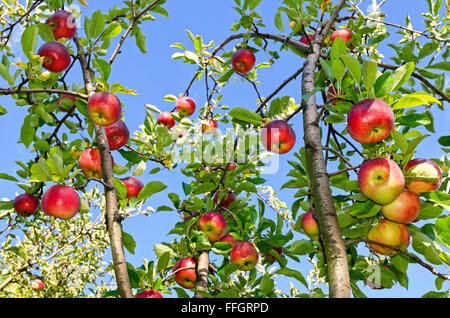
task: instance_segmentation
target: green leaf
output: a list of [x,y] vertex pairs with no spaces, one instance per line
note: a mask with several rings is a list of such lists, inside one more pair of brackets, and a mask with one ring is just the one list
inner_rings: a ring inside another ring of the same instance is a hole
[[157,264],[156,267],[157,272],[163,274],[168,265],[168,264],[170,260],[170,256],[171,256],[169,251],[165,252],[161,255],[158,258]]
[[368,92],[369,91],[370,91],[375,81],[377,72],[377,65],[374,61],[364,60],[363,64],[362,65],[362,69],[363,83]]
[[348,55],[343,55],[345,56],[341,56],[341,59],[349,71],[356,83],[359,85],[361,78],[361,66],[358,61],[357,59],[352,56]]
[[21,41],[23,51],[26,56],[30,59],[35,54],[35,50],[38,42],[39,27],[35,24],[26,28],[22,34]]
[[410,94],[404,95],[393,105],[393,109],[401,109],[418,106],[423,105],[428,106],[434,103],[436,103],[440,105],[442,105],[441,101],[440,101],[431,95],[428,94],[423,92],[415,92]]
[[227,82],[230,78],[235,72],[234,68],[231,68],[228,70],[220,76],[217,80],[218,82],[222,83]]
[[317,248],[314,246],[313,242],[309,240],[302,239],[300,240],[294,241],[291,246],[291,253],[297,255],[303,255],[315,252],[317,252]]
[[444,62],[440,62],[426,67],[429,68],[434,69],[438,69],[446,71],[450,71],[450,62],[446,61],[442,61]]
[[33,119],[31,115],[27,115],[24,120],[24,122],[21,128],[21,132],[20,137],[21,142],[28,148],[33,140],[35,135],[35,129],[32,124],[31,125]]
[[142,53],[147,53],[146,44],[146,37],[144,32],[139,27],[135,27],[134,32],[136,39],[136,44],[141,52]]
[[102,40],[108,40],[113,38],[117,36],[121,33],[122,29],[121,25],[117,21],[113,21],[108,25],[104,31],[102,36]]
[[104,29],[106,21],[105,20],[105,16],[100,12],[102,11],[97,11],[93,13],[91,23],[91,32],[92,32],[91,36],[95,38],[99,36],[102,32]]
[[302,274],[299,271],[287,268],[282,268],[278,270],[274,273],[294,278],[304,285],[307,288],[309,288],[308,284],[306,280]]
[[135,254],[136,243],[134,239],[130,234],[125,232],[122,229],[122,235],[123,245],[131,254]]
[[442,145],[442,146],[446,146],[446,147],[450,146],[450,136],[442,136],[438,139],[438,143]]
[[333,43],[330,51],[330,55],[332,62],[332,64],[342,56],[346,55],[348,51],[348,49],[346,45],[346,43],[342,38],[338,37],[333,41]]
[[7,110],[0,105],[0,116],[5,115],[7,112]]
[[48,24],[44,23],[39,23],[38,25],[37,23],[39,30],[38,30],[40,36],[44,42],[54,42],[55,40],[55,38],[52,30]]
[[102,59],[98,58],[99,59],[94,59],[93,62],[96,66],[98,70],[99,70],[101,74],[103,79],[106,81],[108,80],[111,70],[111,68],[110,64],[106,61]]
[[267,295],[273,291],[275,284],[274,280],[267,274],[265,275],[264,275],[259,286],[259,287],[261,291],[264,295]]
[[127,189],[125,184],[121,180],[117,178],[113,178],[113,182],[115,187],[117,190],[119,197],[119,199],[125,199],[127,196]]
[[144,187],[139,193],[138,197],[138,201],[144,200],[145,199],[156,193],[160,192],[167,188],[165,184],[160,181],[152,181],[148,183],[144,186]]
[[250,110],[240,107],[234,107],[229,113],[230,117],[234,119],[246,122],[258,126],[263,124],[262,117],[258,114]]
[[396,144],[404,155],[408,149],[408,142],[405,136],[396,130],[394,128],[391,133],[391,134]]
[[408,62],[395,70],[391,79],[392,88],[388,93],[392,92],[397,90],[407,82],[411,75],[414,70],[415,66],[413,62]]
[[283,33],[284,31],[284,22],[283,20],[281,8],[278,8],[278,9],[275,15],[274,22],[276,27],[279,31]]
[[341,59],[335,59],[337,60],[332,60],[331,68],[333,75],[339,83],[340,82],[341,82],[345,74],[345,66]]

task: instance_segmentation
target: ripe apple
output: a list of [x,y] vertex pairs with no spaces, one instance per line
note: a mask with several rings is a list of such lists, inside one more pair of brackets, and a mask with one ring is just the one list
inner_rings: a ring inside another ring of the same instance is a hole
[[128,128],[123,120],[119,119],[119,120],[114,123],[115,124],[109,125],[104,127],[108,142],[110,150],[116,150],[120,148],[128,142],[130,133]]
[[[404,224],[393,222],[386,219],[382,219],[379,221],[370,228],[367,238],[370,240],[385,244],[399,249],[404,250],[409,246],[410,238],[410,234],[408,229],[406,225]],[[368,246],[376,252],[383,255],[390,256],[396,255],[398,252],[393,249],[388,247],[384,247],[380,245],[370,243]]]
[[352,106],[348,113],[347,120],[347,124],[349,133],[353,139],[361,143],[375,143],[383,140],[389,136],[394,127],[394,121],[395,121],[393,112],[391,108],[387,103],[380,99],[372,98],[368,98],[360,101]]
[[401,193],[395,200],[390,203],[386,205],[381,206],[381,212],[384,217],[389,220],[399,223],[404,223],[404,224],[412,222],[416,219],[420,211],[421,205],[419,195],[412,191],[406,190]]
[[51,72],[61,72],[68,68],[71,62],[70,54],[66,47],[62,44],[58,42],[47,42],[40,47],[37,54],[44,58],[42,64],[44,68]]
[[238,166],[234,163],[229,163],[227,167],[228,170],[235,170],[237,167]]
[[235,238],[229,233],[228,233],[222,237],[217,241],[220,242],[225,242],[230,244],[234,246],[237,242],[238,242],[236,238]]
[[181,116],[186,117],[187,117],[193,114],[195,110],[196,106],[195,100],[189,97],[185,96],[184,96],[180,98],[179,98],[176,103],[176,109]]
[[[308,34],[308,39],[306,36],[302,36],[299,41],[300,42],[304,44],[309,46],[310,44],[309,45],[310,41],[312,45],[313,41],[314,43],[315,37],[315,36],[311,34]],[[300,49],[299,51],[301,56],[304,57],[308,56],[307,55],[307,52]],[[308,40],[309,38],[309,42]]]
[[231,59],[232,66],[237,73],[243,74],[248,73],[253,67],[256,61],[256,60],[255,56],[252,51],[246,48],[242,48],[234,52]]
[[74,217],[79,210],[81,202],[78,193],[74,189],[69,186],[57,184],[49,188],[44,194],[41,201],[41,209],[47,214],[54,217],[66,220]]
[[252,243],[248,242],[237,242],[232,248],[230,252],[230,259],[231,261],[239,264],[239,269],[243,271],[248,271],[252,269],[256,266],[259,258],[258,253],[256,249]]
[[[182,259],[181,259],[176,262],[173,268],[173,272],[177,272],[173,275],[175,276],[175,281],[182,287],[187,289],[191,289],[195,287],[197,277],[196,272],[196,261],[191,257],[187,257]],[[187,267],[194,267],[187,269],[181,269]]]
[[13,204],[14,209],[18,214],[22,216],[27,217],[35,213],[39,208],[40,203],[39,199],[31,194],[25,193],[23,193],[19,195],[14,199]]
[[134,297],[137,298],[163,298],[162,294],[159,292],[151,289],[140,292]]
[[197,211],[193,211],[195,212],[190,212],[191,214],[187,216],[185,216],[183,217],[183,221],[186,221],[196,216],[200,215],[201,214]]
[[218,204],[220,208],[225,208],[227,209],[230,204],[236,200],[236,196],[233,192],[229,191],[225,198],[223,196],[219,203],[218,201],[219,197],[219,192],[216,192],[213,198],[214,203]]
[[312,210],[308,210],[303,216],[301,222],[302,228],[307,236],[312,240],[318,241],[320,233],[318,224],[313,214]]
[[59,110],[65,112],[71,112],[75,105],[76,99],[74,96],[66,94],[62,94],[58,99],[57,104]]
[[108,126],[113,124],[119,120],[122,112],[122,107],[121,103],[118,98],[114,94],[107,92],[96,92],[90,97],[88,101],[87,108],[89,116],[94,123],[100,126]]
[[[276,257],[269,252],[271,251],[268,251],[264,253],[264,256],[267,261],[271,263],[276,261],[279,257]],[[279,255],[282,255],[283,251],[283,248],[281,247],[272,247],[272,249],[276,251]]]
[[74,36],[77,30],[75,18],[71,13],[64,10],[58,10],[49,18],[44,22],[49,25],[53,32],[55,39],[57,40],[61,38],[66,38],[70,39]]
[[140,192],[144,186],[144,184],[138,179],[135,177],[131,176],[121,179],[121,180],[125,185],[127,189],[127,199],[130,200],[130,198],[137,198]]
[[358,172],[358,182],[360,190],[364,195],[378,204],[383,205],[389,204],[397,198],[403,190],[405,185],[405,179],[402,171],[399,167],[396,162],[389,158],[378,158],[369,160],[363,163]]
[[164,111],[160,113],[157,119],[157,123],[165,126],[169,129],[170,129],[175,125],[175,121],[172,117],[171,113],[167,111]]
[[431,191],[438,190],[441,184],[442,180],[442,175],[441,170],[438,164],[432,160],[426,159],[417,158],[408,162],[405,167],[405,172],[407,176],[419,177],[435,179],[437,180],[437,182],[422,180],[413,180],[406,184],[406,188],[418,194],[419,194]]
[[[83,151],[79,158],[79,166],[81,169],[83,174],[88,178],[92,178],[101,179],[102,177],[102,169],[100,152],[98,148],[91,148]],[[114,161],[111,155],[112,164],[114,164]]]
[[42,290],[40,291],[44,290],[45,286],[44,282],[40,279],[36,279],[31,282],[30,287],[35,290]]
[[296,140],[296,136],[294,131],[289,124],[282,120],[275,120],[268,123],[262,128],[261,133],[261,141],[264,147],[268,150],[279,154],[283,154],[288,152],[292,149],[295,144]]
[[227,227],[227,224],[225,219],[220,213],[216,212],[210,212],[201,216],[199,223],[200,229],[210,241],[216,241],[222,237]]
[[[350,41],[351,41],[352,35],[352,31],[346,28],[342,28],[333,32],[331,36],[331,42],[335,42],[333,41],[338,37],[342,38],[346,43]],[[352,50],[354,49],[353,45],[350,44],[349,49]]]
[[216,130],[218,126],[217,121],[216,121],[212,119],[207,119],[202,121],[201,130],[203,134],[213,134]]

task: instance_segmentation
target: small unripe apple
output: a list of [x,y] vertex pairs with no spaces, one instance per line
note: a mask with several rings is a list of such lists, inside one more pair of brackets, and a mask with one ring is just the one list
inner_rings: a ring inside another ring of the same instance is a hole
[[313,214],[312,210],[308,210],[303,216],[301,222],[302,228],[307,236],[312,240],[316,240],[315,241],[319,240],[320,234],[319,227],[317,222]]
[[40,203],[39,199],[31,194],[26,193],[22,193],[15,198],[13,202],[13,206],[15,211],[20,215],[26,217],[32,215],[39,209]]
[[201,128],[202,133],[207,135],[208,134],[213,134],[216,130],[218,126],[217,121],[216,121],[212,119],[207,119],[202,121]]
[[230,252],[230,260],[235,263],[239,264],[239,269],[243,271],[248,271],[254,268],[257,263],[259,258],[258,253],[256,249],[252,243],[248,242],[237,242],[232,248]]
[[399,223],[404,223],[404,224],[412,222],[416,219],[420,211],[421,205],[420,199],[418,195],[412,191],[403,191],[395,200],[390,203],[386,205],[381,206],[381,212],[384,217],[389,220]]
[[158,291],[157,291],[150,289],[151,290],[146,290],[139,293],[134,297],[136,298],[163,298],[162,294]]
[[369,160],[363,163],[358,172],[358,184],[361,191],[364,195],[378,204],[383,205],[387,205],[396,199],[404,189],[405,183],[405,178],[402,171],[395,161],[389,158],[378,158]]
[[74,189],[69,186],[57,184],[49,188],[44,194],[41,201],[41,209],[47,214],[51,216],[65,220],[69,219],[75,216],[79,210],[81,203],[80,198],[78,194]]
[[216,212],[210,212],[201,216],[199,223],[200,229],[210,241],[216,241],[222,237],[227,227],[226,219],[220,213]]
[[45,286],[44,282],[40,279],[36,279],[31,282],[30,287],[35,290],[42,290],[40,291],[44,290]]
[[114,123],[115,124],[109,125],[104,127],[108,142],[110,150],[116,150],[122,147],[123,146],[128,142],[130,133],[128,128],[123,120],[119,119],[119,120]]
[[283,154],[288,152],[292,149],[295,144],[296,140],[296,136],[294,131],[290,125],[286,122],[282,120],[273,120],[264,126],[261,131],[261,141],[264,147],[268,150],[279,154]]
[[194,99],[186,96],[179,98],[176,103],[176,109],[179,114],[184,117],[187,117],[191,115],[195,112],[196,104]]
[[426,159],[417,158],[408,162],[405,167],[405,172],[408,176],[424,178],[436,179],[436,182],[424,180],[412,180],[406,183],[406,188],[418,194],[424,193],[436,190],[438,190],[441,184],[442,180],[442,173],[440,168],[438,164],[432,160]]
[[219,203],[219,192],[216,192],[213,198],[214,203],[218,204],[220,208],[228,208],[230,204],[236,200],[236,195],[232,192],[231,191],[227,193],[226,197],[222,197],[222,198]]
[[231,61],[233,67],[235,71],[241,74],[244,74],[249,72],[253,67],[256,61],[255,55],[254,55],[252,51],[246,48],[242,48],[234,52],[232,56]]
[[[393,222],[386,219],[382,219],[370,228],[367,238],[371,240],[397,248],[401,250],[405,250],[409,246],[410,238],[410,234],[408,229],[406,225],[404,224]],[[369,243],[369,247],[378,253],[383,255],[390,256],[396,255],[399,252],[389,247],[385,247],[374,243]]]
[[[182,287],[187,289],[191,289],[195,287],[197,277],[196,270],[196,261],[191,257],[187,257],[182,259],[181,259],[176,262],[173,268],[173,272],[177,272],[173,275],[175,276],[175,281]],[[188,269],[179,270],[183,268]],[[194,268],[188,268],[186,267],[193,267]]]
[[127,199],[129,200],[132,198],[137,198],[140,192],[144,186],[144,184],[138,179],[135,177],[131,176],[121,179],[121,181],[125,184],[127,191]]
[[172,116],[171,113],[172,112],[164,111],[159,114],[157,119],[157,123],[167,127],[169,129],[170,129],[175,125],[175,121]]
[[64,10],[57,10],[51,17],[46,20],[46,24],[48,24],[52,30],[55,38],[57,40],[61,38],[67,38],[69,39],[73,37],[77,31],[75,18],[71,13]]
[[61,72],[68,68],[71,62],[70,54],[66,47],[62,44],[58,42],[47,42],[40,47],[37,54],[44,58],[42,64],[44,68],[51,72]]
[[64,112],[68,112],[72,110],[75,106],[76,99],[74,96],[66,94],[62,94],[58,99],[57,104],[59,110]]
[[387,103],[380,99],[372,98],[368,98],[360,101],[352,106],[348,113],[347,120],[348,132],[353,139],[361,143],[375,143],[383,140],[389,136],[394,127],[395,120],[393,110]]
[[94,123],[100,126],[108,126],[113,124],[119,120],[122,112],[122,106],[117,96],[111,93],[107,92],[96,92],[90,97],[88,101],[87,108],[89,116]]

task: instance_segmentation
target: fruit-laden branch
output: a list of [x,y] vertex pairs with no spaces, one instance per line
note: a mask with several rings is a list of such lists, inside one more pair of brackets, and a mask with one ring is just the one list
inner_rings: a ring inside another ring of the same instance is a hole
[[[422,82],[425,86],[429,87],[432,91],[438,95],[444,100],[448,102],[450,102],[450,97],[440,90],[421,75],[416,72],[413,72],[411,76],[414,77]],[[377,65],[382,68],[387,69],[393,70],[397,69],[397,66],[391,65],[381,62],[377,62]]]
[[19,88],[15,89],[11,88],[0,88],[0,95],[9,95],[22,93],[26,94],[41,93],[60,94],[64,94],[87,100],[88,96],[87,95],[82,93],[65,90],[60,89],[42,88],[26,89],[28,88]]
[[[110,238],[112,257],[114,266],[115,276],[120,296],[124,298],[132,298],[133,295],[127,269],[123,244],[121,224],[121,218],[118,209],[118,202],[116,190],[113,181],[113,166],[107,138],[104,128],[94,123],[94,128],[99,151],[100,151],[103,180],[105,184],[104,188],[106,201],[106,209],[105,213],[107,228]],[[77,34],[73,38],[79,53],[79,59],[81,67],[86,90],[89,96],[93,95],[95,91],[89,67],[84,50],[80,43]]]
[[406,256],[412,259],[413,260],[417,263],[429,270],[429,271],[435,275],[440,277],[446,280],[450,280],[450,278],[448,275],[437,272],[434,268],[434,267],[424,262],[418,257],[403,250],[399,248],[380,242],[372,240],[365,238],[357,238],[359,239],[350,240],[345,242],[345,245],[348,246],[360,243],[360,242],[364,242],[370,244],[374,244],[379,245],[383,247],[389,248]]
[[132,4],[133,12],[133,16],[127,29],[124,34],[123,34],[112,55],[108,62],[111,65],[114,61],[116,57],[120,52],[120,50],[125,40],[130,33],[132,31],[138,20],[140,18],[147,12],[157,5],[162,0],[155,0],[140,12],[138,14],[135,10],[134,0],[133,0]]
[[[195,286],[195,289],[201,291],[206,291],[207,284],[208,280],[208,274],[210,262],[209,259],[209,251],[202,251],[199,256],[198,258],[197,267],[197,278]],[[206,296],[202,293],[196,292],[194,298],[206,298]]]
[[326,37],[346,0],[340,0],[323,28],[321,26],[317,29],[313,46],[313,51],[308,54],[304,66],[302,81],[302,95],[310,97],[306,100],[302,99],[304,136],[308,170],[311,183],[312,197],[317,216],[322,241],[327,262],[329,287],[330,297],[342,298],[346,298],[350,297],[350,283],[346,250],[339,226],[329,183],[329,178],[326,169],[323,153],[323,147],[321,141],[321,137],[320,128],[318,124],[318,109],[315,94],[311,94],[315,87],[315,72],[324,38]]

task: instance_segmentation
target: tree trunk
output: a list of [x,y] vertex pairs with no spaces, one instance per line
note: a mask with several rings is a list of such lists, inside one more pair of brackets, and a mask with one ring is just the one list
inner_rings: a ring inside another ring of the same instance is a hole
[[[315,94],[313,94],[306,100],[302,100],[303,116],[304,138],[309,175],[311,182],[313,203],[315,208],[328,269],[328,276],[330,297],[337,298],[350,297],[350,284],[346,250],[341,234],[333,201],[323,153],[323,147],[321,141],[319,122],[319,116],[317,109]],[[319,60],[322,43],[329,31],[345,1],[341,0],[336,6],[329,20],[323,29],[318,28],[316,34],[312,52],[308,54],[304,67],[302,81],[302,95],[304,96],[311,93],[315,87],[315,74],[316,66]]]

